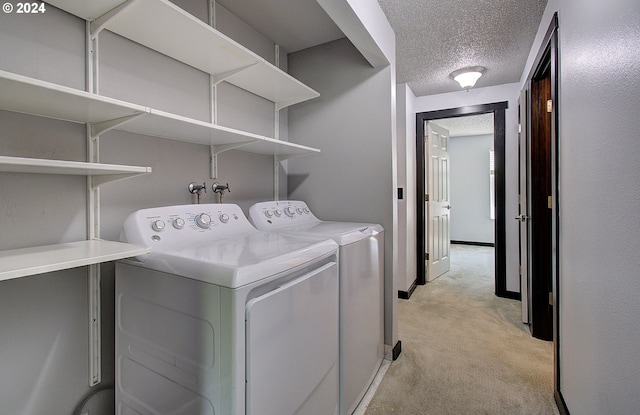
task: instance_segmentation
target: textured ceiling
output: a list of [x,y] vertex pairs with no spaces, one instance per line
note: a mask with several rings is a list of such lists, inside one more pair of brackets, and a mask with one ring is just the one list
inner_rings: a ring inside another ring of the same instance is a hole
[[[396,34],[397,83],[408,83],[416,96],[420,96],[459,91],[459,85],[448,77],[452,71],[468,66],[482,65],[488,69],[475,86],[484,87],[511,83],[519,81],[544,10],[547,0],[377,0]],[[344,37],[342,33],[315,0],[217,0],[217,2],[288,52],[294,52]]]
[[420,96],[457,91],[460,87],[448,77],[452,71],[469,66],[483,65],[487,70],[477,83],[476,88],[510,83],[519,81],[544,10],[548,0],[378,0],[396,35],[397,83],[408,83],[415,95]]

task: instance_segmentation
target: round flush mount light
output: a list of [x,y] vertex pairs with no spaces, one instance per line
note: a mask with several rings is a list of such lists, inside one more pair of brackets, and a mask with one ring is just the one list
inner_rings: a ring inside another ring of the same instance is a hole
[[473,66],[456,70],[451,73],[449,77],[459,83],[461,87],[468,90],[474,86],[476,82],[482,75],[486,70],[486,68],[481,66]]

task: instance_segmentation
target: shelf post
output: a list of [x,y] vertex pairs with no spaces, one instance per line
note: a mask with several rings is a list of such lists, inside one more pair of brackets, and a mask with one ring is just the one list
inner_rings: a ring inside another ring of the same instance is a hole
[[[209,75],[210,110],[211,113],[210,118],[212,124],[217,124],[217,83],[213,75]],[[216,149],[214,145],[210,145],[210,178],[213,179],[217,178],[218,172],[217,166],[218,166]],[[208,4],[208,24],[215,29],[216,23],[216,0],[210,0]]]
[[[280,174],[280,163],[277,157],[278,156],[274,156],[274,181],[273,200],[278,202],[279,198]],[[280,139],[280,110],[278,107],[277,103],[274,103],[274,138],[278,140]],[[274,44],[274,58],[275,66],[279,68],[280,64],[280,49],[278,44]]]
[[[88,330],[89,336],[88,340],[89,354],[89,386],[95,386],[101,382],[101,319],[100,312],[101,308],[100,299],[100,264],[93,264],[88,266]],[[91,23],[86,22],[86,90],[91,93],[98,94],[98,37],[91,34]],[[87,178],[87,238],[91,240],[100,238],[100,200],[99,187],[94,186],[93,179],[89,174]],[[86,127],[87,151],[87,162],[94,163],[99,163],[99,135],[94,135],[92,125],[87,122]]]

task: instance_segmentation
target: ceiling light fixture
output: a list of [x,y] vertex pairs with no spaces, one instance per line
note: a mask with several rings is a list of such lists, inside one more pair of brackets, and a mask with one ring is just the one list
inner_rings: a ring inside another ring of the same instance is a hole
[[476,82],[482,75],[486,70],[486,68],[481,66],[474,66],[455,70],[448,76],[452,79],[458,82],[462,88],[466,89],[467,91],[474,86]]

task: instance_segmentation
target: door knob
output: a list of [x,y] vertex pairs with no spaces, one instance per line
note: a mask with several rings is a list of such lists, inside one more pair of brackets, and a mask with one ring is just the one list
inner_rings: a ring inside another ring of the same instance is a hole
[[446,205],[448,206],[444,206],[444,208],[449,209],[451,209],[451,205]]
[[525,215],[519,214],[521,215],[516,216],[514,219],[519,221],[524,222],[529,218]]

